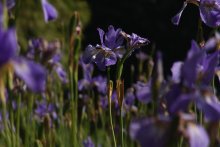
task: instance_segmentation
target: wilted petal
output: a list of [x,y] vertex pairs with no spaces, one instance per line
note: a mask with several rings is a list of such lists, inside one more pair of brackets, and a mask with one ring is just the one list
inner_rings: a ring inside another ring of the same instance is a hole
[[57,9],[56,11],[55,7],[46,0],[41,0],[42,4],[43,11],[44,15],[45,22],[51,21],[56,19],[58,16]]
[[173,20],[171,20],[174,25],[179,25],[180,19],[185,8],[186,8],[187,4],[187,2],[184,2],[183,6],[179,12],[171,19]]
[[206,131],[202,126],[193,124],[191,123],[190,122],[187,126],[187,128],[186,132],[189,138],[190,146],[191,147],[208,147],[209,145],[209,139],[208,135]]
[[46,72],[44,68],[40,65],[31,61],[25,59],[19,58],[17,58],[13,60],[14,69],[16,74],[20,77],[31,90],[35,92],[43,92],[45,89],[46,76]]
[[0,50],[0,66],[5,63],[16,55],[17,49],[17,42],[15,30],[14,28],[11,28],[6,31],[0,30],[0,45],[1,43]]
[[220,24],[220,2],[217,0],[200,0],[200,7],[199,5],[200,11],[200,15],[203,22],[207,25],[211,27],[218,27]]

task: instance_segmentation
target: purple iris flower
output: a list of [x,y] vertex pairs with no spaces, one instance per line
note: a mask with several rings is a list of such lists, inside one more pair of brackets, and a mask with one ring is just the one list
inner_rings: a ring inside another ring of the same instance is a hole
[[45,22],[46,22],[54,20],[58,17],[58,13],[54,6],[51,4],[46,0],[41,0],[43,12],[44,14],[44,18]]
[[185,62],[178,62],[174,63],[174,64],[171,70],[172,70],[172,78],[175,83],[178,83],[182,81],[185,85],[190,87],[195,86],[196,82],[199,81],[201,85],[205,86],[206,85],[208,86],[211,82],[215,74],[215,71],[217,67],[218,63],[219,50],[212,53],[206,53],[207,50],[209,50],[205,44],[205,47],[204,48],[200,48],[195,41],[192,41],[192,45],[190,50],[189,50],[187,58]]
[[46,115],[50,115],[50,117],[54,120],[58,119],[57,118],[56,107],[54,104],[46,102],[47,101],[43,101],[41,102],[37,102],[37,108],[35,109],[35,113],[37,116],[38,117],[42,120]]
[[122,33],[124,37],[125,37],[128,42],[128,48],[130,48],[132,50],[137,49],[141,47],[150,43],[150,41],[148,39],[144,38],[141,37],[134,33],[133,33],[130,35],[123,32],[124,33]]
[[48,66],[55,71],[58,77],[63,83],[67,83],[68,81],[67,75],[61,63],[61,54],[60,50],[61,46],[59,41],[57,40],[51,41],[49,42],[41,38],[36,38],[38,39],[31,39],[29,42],[27,57],[31,59],[36,59],[40,60],[40,62],[44,63]]
[[220,25],[220,4],[219,0],[186,0],[183,5],[183,6],[180,11],[179,11],[177,15],[176,15],[172,18],[172,22],[176,25],[178,25],[180,21],[181,16],[188,3],[192,3],[197,5],[199,7],[201,20],[207,25],[211,27],[216,27]]
[[165,147],[169,139],[170,133],[169,134],[170,125],[170,121],[168,120],[157,120],[153,118],[148,118],[146,119],[137,120],[132,122],[131,122],[129,130],[131,138],[138,141],[139,142],[141,147],[149,147],[147,146],[154,147]]
[[109,31],[105,33],[102,29],[98,28],[98,30],[101,42],[101,45],[96,45],[96,47],[89,45],[87,46],[85,51],[83,55],[83,60],[85,64],[91,63],[92,62],[96,63],[96,64],[100,70],[105,70],[106,66],[110,66],[116,64],[117,60],[117,57],[121,58],[124,52],[123,49],[122,45],[123,43],[123,37],[121,34],[121,29],[117,29],[115,30],[113,26],[109,26],[108,30]]
[[16,75],[20,77],[21,79],[25,81],[25,83],[32,91],[36,92],[40,92],[44,91],[46,85],[45,81],[46,77],[46,73],[44,68],[40,65],[35,63],[32,61],[27,60],[22,58],[15,58],[13,61],[14,68]]
[[220,102],[216,96],[209,92],[212,91],[208,89],[207,91],[206,89],[206,94],[201,95],[200,98],[197,98],[196,101],[197,106],[199,110],[201,110],[204,114],[206,120],[209,121],[213,122],[214,121],[219,121],[220,119]]
[[186,133],[187,137],[188,135],[190,147],[208,147],[210,142],[209,139],[209,137],[206,131],[202,126],[191,123],[189,123],[187,124]]
[[131,107],[134,103],[135,99],[134,90],[135,89],[131,88],[127,90],[125,95],[124,102],[127,106]]
[[28,60],[17,56],[17,43],[16,34],[14,28],[10,28],[6,31],[2,29],[0,31],[0,41],[1,45],[0,50],[0,67],[4,65],[6,65],[6,63],[12,63],[15,72],[17,76],[21,78],[30,89],[35,92],[41,92],[44,90],[45,86],[46,74],[45,69],[41,66],[40,65]]
[[6,4],[8,9],[12,9],[15,5],[15,0],[6,0]]
[[146,83],[138,82],[138,83],[134,85],[136,92],[137,99],[141,102],[145,103],[149,103],[151,100],[151,86],[150,82]]
[[83,147],[95,147],[95,145],[92,140],[91,137],[88,137],[87,139],[83,141]]
[[0,52],[0,67],[10,60],[10,59],[15,57],[16,56],[17,48],[17,42],[15,30],[14,28],[10,28],[7,30],[0,29],[0,45],[1,43]]
[[98,77],[94,77],[92,80],[98,91],[99,92],[103,94],[106,94],[107,90],[107,78],[102,76],[96,76]]

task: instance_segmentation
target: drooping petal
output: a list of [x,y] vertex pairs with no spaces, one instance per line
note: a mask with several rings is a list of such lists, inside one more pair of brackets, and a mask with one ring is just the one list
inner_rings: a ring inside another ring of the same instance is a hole
[[16,75],[22,79],[28,87],[29,88],[34,92],[43,92],[45,90],[46,74],[46,70],[40,65],[31,61],[21,58],[15,58],[13,61],[14,68]]
[[199,4],[200,12],[200,16],[203,22],[207,25],[211,27],[218,27],[220,24],[220,2],[217,0],[200,0],[200,6]]
[[184,2],[183,6],[179,12],[171,19],[173,20],[171,20],[174,25],[179,25],[180,19],[185,8],[186,8],[187,4],[187,2]]
[[56,19],[58,17],[58,13],[54,6],[51,4],[46,0],[41,0],[43,10],[44,16],[44,17],[45,22],[51,21]]
[[210,143],[208,135],[206,131],[202,126],[190,123],[187,126],[187,128],[186,132],[189,138],[190,147],[208,147],[209,145],[209,141]]
[[6,31],[0,30],[0,45],[1,43],[0,50],[0,66],[5,63],[7,62],[16,55],[17,49],[17,42],[15,30],[14,28],[11,28]]

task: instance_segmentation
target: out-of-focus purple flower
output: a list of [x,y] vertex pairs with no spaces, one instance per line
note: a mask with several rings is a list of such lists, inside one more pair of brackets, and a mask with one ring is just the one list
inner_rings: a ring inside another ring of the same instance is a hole
[[123,53],[124,52],[120,50],[123,50],[122,43],[123,45],[123,38],[120,33],[121,31],[121,29],[117,29],[115,30],[113,26],[109,26],[108,30],[109,31],[105,33],[102,29],[98,28],[98,30],[101,42],[101,45],[96,45],[96,47],[89,45],[87,46],[82,58],[85,64],[88,64],[92,62],[96,63],[96,64],[100,70],[105,70],[106,66],[110,66],[116,64],[117,60],[117,57],[121,58]]
[[106,109],[108,105],[108,98],[105,96],[101,96],[99,102],[99,103],[102,108],[102,109]]
[[181,16],[188,3],[192,3],[197,5],[199,7],[201,20],[207,25],[211,27],[216,27],[220,25],[220,2],[217,0],[186,0],[183,5],[183,6],[179,12],[172,18],[172,22],[176,25],[178,25],[180,21]]
[[184,62],[179,61],[177,62],[175,62],[172,67],[171,69],[172,75],[172,81],[175,83],[179,83],[181,79],[181,70],[183,63]]
[[192,41],[192,43],[190,51],[189,50],[187,58],[182,67],[182,75],[184,82],[187,86],[193,86],[195,83],[197,79],[198,67],[198,66],[204,58],[205,56],[205,51],[201,49],[200,48],[195,41]]
[[1,45],[0,50],[0,66],[1,66],[9,62],[11,62],[13,65],[15,73],[23,80],[32,91],[37,92],[41,92],[44,90],[45,86],[46,74],[45,69],[38,64],[20,57],[16,56],[17,50],[17,43],[16,34],[14,28],[11,28],[6,31],[0,30],[0,41]]
[[127,106],[132,106],[134,103],[135,97],[134,93],[134,89],[132,88],[131,88],[127,90],[125,95],[124,102]]
[[31,61],[22,58],[18,58],[13,60],[13,64],[16,75],[20,77],[23,81],[24,80],[27,85],[32,91],[36,92],[40,92],[44,91],[46,82],[45,80],[46,78],[46,73],[44,68],[40,65]]
[[188,137],[190,145],[190,147],[208,147],[210,142],[209,139],[208,135],[206,131],[202,126],[191,123],[188,123],[187,126],[186,130],[186,134]]
[[8,9],[12,9],[15,5],[15,0],[6,0],[6,4]]
[[68,78],[66,73],[60,64],[59,63],[56,67],[55,65],[55,70],[60,80],[64,83],[68,83]]
[[0,45],[1,43],[0,50],[0,67],[11,59],[15,57],[16,56],[17,48],[17,42],[15,30],[14,28],[9,28],[9,29],[5,31],[6,30],[0,29]]
[[58,17],[58,13],[54,6],[51,4],[46,0],[41,0],[43,12],[44,14],[44,18],[45,22],[46,22],[54,20]]
[[91,137],[88,137],[87,139],[83,141],[83,147],[95,147],[95,145],[92,140]]
[[205,90],[207,91],[205,94],[201,95],[200,96],[200,97],[196,99],[196,104],[198,108],[198,109],[202,111],[204,115],[206,120],[209,121],[219,121],[220,119],[220,102],[217,97],[209,92],[208,91],[212,91],[208,89],[209,90]]
[[101,94],[106,94],[107,90],[107,79],[105,77],[101,76],[96,76],[98,77],[94,77],[92,80],[94,84],[97,88],[98,92],[103,93]]
[[83,78],[89,80],[89,82],[92,78],[92,75],[94,68],[93,64],[85,64],[83,61],[82,57],[81,55],[79,62],[80,66],[81,65],[83,72]]
[[[149,147],[147,146],[154,147],[164,147],[166,146],[170,136],[169,132],[170,122],[168,121],[163,121],[157,120],[153,118],[146,118],[148,119],[144,119],[131,122],[129,130],[130,135],[132,139],[137,140],[140,144],[141,147]],[[175,131],[174,129],[173,132]]]
[[168,107],[168,110],[171,115],[176,114],[178,114],[178,112],[184,112],[188,110],[188,107],[191,102],[196,99],[196,96],[194,94],[188,93],[190,94],[182,94],[176,98],[176,99],[170,107]]
[[134,85],[136,92],[137,99],[141,102],[145,103],[149,103],[151,100],[151,85],[149,81],[149,83],[145,83],[139,82],[138,83]]
[[140,52],[136,54],[136,58],[141,61],[144,61],[148,59],[148,55],[141,51]]
[[206,53],[209,49],[207,48],[211,47],[210,43],[203,48],[200,48],[195,41],[192,41],[191,49],[190,49],[188,53],[187,58],[184,63],[180,62],[176,62],[173,66],[171,70],[172,70],[172,77],[174,82],[176,83],[183,82],[185,85],[190,87],[195,86],[196,82],[198,82],[203,86],[208,86],[211,82],[215,74],[215,71],[217,67],[218,63],[218,61],[219,51],[215,51],[212,53]]
[[43,101],[41,102],[37,102],[37,106],[35,110],[35,113],[37,116],[38,117],[42,120],[46,115],[48,115],[54,120],[58,119],[57,118],[56,107],[54,104],[46,102],[47,101]]
[[46,64],[48,70],[49,69],[53,69],[56,73],[58,77],[61,81],[63,83],[67,83],[68,81],[67,75],[65,70],[63,68],[62,64],[60,63],[61,61],[61,54],[60,50],[61,46],[59,41],[58,40],[54,40],[49,42],[48,41],[41,38],[37,38],[35,39],[31,39],[29,42],[29,47],[27,55],[28,58],[33,59],[39,60],[42,63]]

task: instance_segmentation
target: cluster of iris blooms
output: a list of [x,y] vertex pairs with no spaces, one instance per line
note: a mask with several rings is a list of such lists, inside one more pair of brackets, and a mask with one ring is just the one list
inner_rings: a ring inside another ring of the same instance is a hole
[[[27,52],[23,56],[19,55],[19,46],[17,40],[16,30],[14,26],[8,26],[7,20],[11,15],[5,18],[16,5],[14,0],[6,0],[0,7],[0,86],[1,110],[0,129],[3,145],[8,146],[82,146],[86,147],[103,146],[124,146],[160,147],[177,146],[204,147],[220,145],[220,103],[216,83],[220,81],[219,54],[220,35],[218,32],[207,41],[197,42],[193,40],[185,61],[176,61],[171,68],[172,75],[165,80],[163,73],[162,54],[157,52],[154,60],[152,56],[139,51],[136,55],[139,65],[135,67],[131,65],[131,73],[138,69],[138,76],[132,80],[132,84],[125,86],[128,82],[123,80],[123,73],[127,71],[123,66],[127,59],[139,49],[145,47],[151,42],[147,39],[141,37],[134,33],[128,34],[121,29],[116,29],[110,25],[105,33],[101,28],[97,28],[100,38],[100,44],[87,46],[85,51],[81,51],[81,25],[77,12],[71,20],[68,33],[69,55],[68,65],[62,64],[63,60],[62,43],[58,40],[48,41],[42,38],[36,38],[29,41]],[[188,3],[196,4],[199,8],[202,22],[211,27],[218,27],[220,19],[220,2],[215,0],[185,0],[182,10],[171,20],[175,25],[179,24],[182,13]],[[45,22],[51,21],[57,18],[58,14],[55,8],[46,0],[41,1]],[[94,75],[94,69],[102,71],[102,75]],[[111,70],[114,66],[116,70]],[[82,72],[82,76],[77,74]]]

